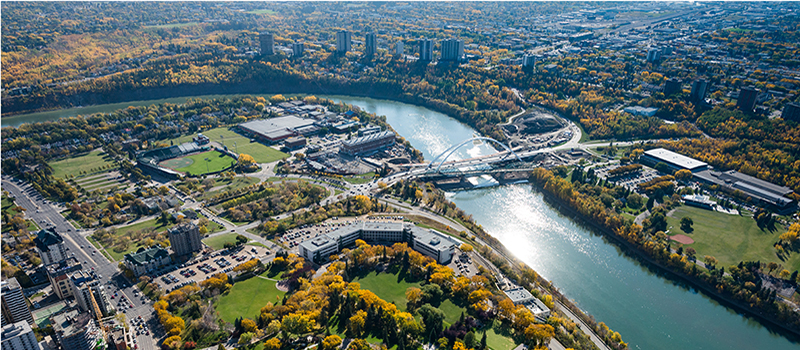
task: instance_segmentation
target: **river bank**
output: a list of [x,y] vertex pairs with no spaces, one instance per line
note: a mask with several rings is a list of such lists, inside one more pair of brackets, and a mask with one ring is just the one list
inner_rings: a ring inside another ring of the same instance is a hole
[[552,206],[558,210],[572,216],[573,220],[579,221],[612,240],[617,244],[622,246],[624,251],[652,267],[656,268],[701,290],[718,301],[729,307],[746,313],[774,327],[783,332],[787,332],[786,336],[794,342],[800,342],[800,331],[786,326],[769,315],[720,293],[711,285],[705,281],[669,267],[656,260],[645,251],[608,229],[591,220],[562,200],[557,196],[538,185],[535,181],[530,181],[531,185],[544,195],[546,200],[558,206]]

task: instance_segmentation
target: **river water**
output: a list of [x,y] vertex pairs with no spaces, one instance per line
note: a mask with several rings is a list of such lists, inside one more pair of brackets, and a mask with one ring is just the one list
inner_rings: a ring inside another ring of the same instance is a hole
[[[491,234],[499,239],[508,249],[556,286],[582,309],[621,334],[632,349],[799,349],[799,345],[769,330],[756,321],[716,302],[691,287],[664,277],[663,273],[645,266],[613,244],[555,210],[529,185],[512,185],[451,193],[448,197],[473,217]],[[449,147],[476,135],[475,130],[443,114],[424,108],[396,102],[344,96],[323,96],[358,106],[367,111],[387,116],[387,120],[397,132],[423,153],[425,159],[431,160]],[[3,126],[54,119],[59,117],[110,111],[117,108],[125,108],[127,103],[51,112],[3,119]],[[453,158],[465,158],[494,153],[494,149],[484,144],[469,143],[454,153]],[[138,101],[135,105],[145,105],[149,101]],[[182,103],[179,99],[169,99],[173,103]]]

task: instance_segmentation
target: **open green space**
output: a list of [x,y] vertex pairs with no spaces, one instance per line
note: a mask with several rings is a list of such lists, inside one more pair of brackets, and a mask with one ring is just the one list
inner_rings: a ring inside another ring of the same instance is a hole
[[[188,164],[182,167],[174,168],[175,170],[188,173],[186,174],[199,175],[209,173],[219,172],[226,168],[231,166],[236,160],[219,151],[213,151],[205,152],[196,154],[181,158],[173,159],[164,162],[161,164],[169,167],[169,162],[183,161]],[[191,163],[186,162],[186,160],[191,160]]]
[[509,336],[501,335],[503,334],[498,333],[499,327],[499,322],[494,322],[493,327],[486,329],[487,341],[487,346],[494,350],[503,350],[514,349],[517,345],[515,341]]
[[212,189],[221,186],[225,186],[224,188],[218,189],[211,191],[206,192],[199,198],[203,199],[214,196],[214,195],[228,191],[232,191],[255,184],[259,183],[259,179],[255,177],[238,176],[233,178],[218,178],[212,179],[214,182]]
[[[146,228],[155,228],[157,232],[163,232],[175,225],[171,222],[165,225],[163,222],[157,219],[153,219],[132,225],[118,228],[115,235],[120,236],[124,236],[136,231],[142,230]],[[132,242],[127,249],[121,252],[115,252],[112,247],[103,247],[114,260],[121,261],[125,254],[134,252],[142,247],[141,242]]]
[[202,242],[211,247],[215,250],[223,249],[226,243],[230,243],[235,244],[237,235],[236,233],[227,233],[216,236],[203,239]]
[[75,182],[79,185],[83,187],[89,187],[94,186],[98,184],[107,183],[111,181],[105,176],[101,176],[99,177],[95,177],[84,180],[84,178],[77,179]]
[[[205,136],[209,137],[211,141],[226,145],[230,149],[239,154],[247,154],[253,157],[257,163],[271,163],[289,157],[289,155],[257,142],[251,142],[249,138],[240,135],[224,127],[206,130],[200,132]],[[164,140],[167,144],[171,141],[176,144],[191,142],[196,133],[179,137],[174,139]]]
[[10,216],[14,216],[19,212],[10,208],[15,207],[16,207],[12,200],[4,195],[3,195],[0,200],[1,205],[2,209],[1,208],[2,212],[7,212]]
[[369,172],[369,173],[358,175],[343,177],[342,180],[352,184],[362,184],[370,182],[375,179],[375,173],[373,172]]
[[[415,287],[420,288],[420,282],[412,282],[401,278],[398,274],[388,273],[383,273],[372,271],[367,274],[353,279],[353,282],[357,282],[361,285],[361,289],[369,290],[374,293],[379,297],[387,302],[394,303],[401,309],[406,310],[406,302],[405,291],[410,287]],[[456,319],[461,315],[456,315]]]
[[278,303],[285,293],[277,289],[276,282],[258,277],[253,277],[247,280],[236,282],[233,286],[230,291],[220,297],[215,303],[215,307],[222,319],[227,322],[233,323],[237,317],[244,317],[252,319],[257,319],[261,308],[269,302]]
[[91,172],[94,168],[96,172],[101,168],[110,165],[114,168],[115,164],[111,161],[109,156],[99,150],[95,150],[85,155],[69,158],[47,163],[53,170],[53,176],[63,178],[68,175],[77,176],[84,172]]
[[249,242],[245,244],[247,245],[256,246],[264,248],[268,248],[267,246],[259,242]]
[[[683,234],[693,239],[695,243],[684,246],[693,248],[697,251],[696,255],[700,261],[704,255],[714,256],[719,262],[719,266],[726,267],[737,264],[741,261],[759,261],[766,263],[771,261],[779,264],[791,271],[800,269],[800,254],[794,252],[784,262],[778,257],[773,245],[786,230],[780,227],[773,231],[760,229],[753,218],[735,215],[731,215],[689,206],[680,206],[667,219],[670,234]],[[680,227],[680,220],[684,217],[690,217],[693,221],[693,230],[689,233],[682,231]]]

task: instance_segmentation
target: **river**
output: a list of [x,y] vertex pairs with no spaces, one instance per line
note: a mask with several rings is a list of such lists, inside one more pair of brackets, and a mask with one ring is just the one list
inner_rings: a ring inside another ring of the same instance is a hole
[[[512,185],[451,193],[448,197],[473,217],[491,234],[499,239],[508,249],[556,286],[582,309],[620,333],[632,349],[797,349],[799,345],[768,329],[756,321],[720,304],[689,286],[665,277],[663,273],[644,265],[604,238],[561,214],[543,200],[543,196],[528,185]],[[476,135],[475,130],[447,116],[425,108],[396,102],[344,96],[323,96],[355,105],[367,111],[386,116],[389,124],[429,160],[449,147]],[[126,103],[50,112],[42,114],[3,118],[3,126],[53,119],[64,116],[124,108]],[[468,144],[453,155],[462,158],[493,153],[494,149],[484,144]],[[135,105],[145,105],[148,101],[137,101]],[[180,99],[169,99],[174,103],[181,103]]]

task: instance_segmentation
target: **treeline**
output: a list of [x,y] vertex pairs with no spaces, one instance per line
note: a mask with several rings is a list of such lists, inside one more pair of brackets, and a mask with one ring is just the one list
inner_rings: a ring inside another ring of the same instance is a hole
[[[774,292],[769,290],[756,281],[760,263],[743,263],[738,266],[728,267],[733,278],[723,274],[725,268],[716,269],[713,263],[716,259],[706,259],[710,266],[710,270],[699,268],[692,257],[671,251],[668,238],[662,230],[666,228],[663,218],[668,207],[676,205],[678,201],[674,198],[655,208],[656,212],[663,211],[661,215],[654,215],[644,221],[643,227],[626,220],[611,208],[603,204],[594,194],[595,184],[574,184],[563,178],[556,176],[550,171],[540,168],[532,172],[530,180],[544,191],[553,196],[590,222],[594,223],[611,235],[625,241],[646,254],[647,257],[703,286],[709,291],[736,302],[737,304],[769,319],[794,332],[800,331],[800,318],[795,310],[775,296]],[[786,281],[791,284],[797,281]]]

